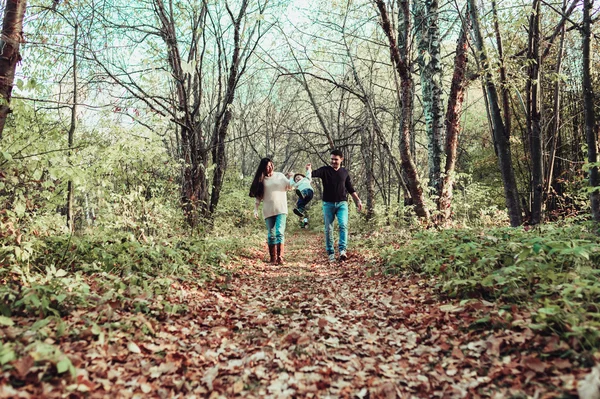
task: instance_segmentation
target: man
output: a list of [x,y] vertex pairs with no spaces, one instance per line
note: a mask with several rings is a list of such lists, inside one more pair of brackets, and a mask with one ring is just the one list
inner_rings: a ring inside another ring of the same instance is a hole
[[322,207],[325,226],[325,241],[327,254],[330,262],[335,261],[335,257],[333,231],[333,223],[336,216],[338,220],[339,238],[338,246],[339,250],[339,260],[344,262],[347,258],[348,224],[348,208],[347,195],[350,194],[354,200],[359,212],[362,212],[362,203],[356,191],[352,185],[350,176],[347,170],[341,166],[344,158],[341,150],[333,150],[330,154],[330,166],[325,166],[311,172],[311,163],[306,165],[307,171],[311,173],[312,178],[321,178],[323,183],[323,203]]

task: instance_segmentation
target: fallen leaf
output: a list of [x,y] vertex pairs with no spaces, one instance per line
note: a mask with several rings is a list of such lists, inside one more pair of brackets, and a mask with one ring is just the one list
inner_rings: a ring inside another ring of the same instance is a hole
[[127,344],[127,346],[128,350],[133,353],[138,354],[142,353],[138,345],[135,343],[131,341]]
[[539,358],[531,356],[532,357],[529,357],[524,359],[522,364],[526,367],[534,371],[539,373],[543,373],[545,370],[547,366],[544,362],[542,362]]

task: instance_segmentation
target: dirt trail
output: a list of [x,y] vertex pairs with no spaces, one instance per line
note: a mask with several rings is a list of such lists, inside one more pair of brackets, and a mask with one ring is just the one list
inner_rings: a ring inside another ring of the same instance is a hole
[[[112,318],[131,325],[129,330],[108,332],[101,341],[96,334],[73,342],[60,342],[61,348],[79,369],[76,382],[43,383],[32,397],[57,397],[71,391],[71,397],[161,398],[225,398],[236,397],[259,398],[391,398],[564,397],[574,393],[575,381],[583,371],[558,355],[565,352],[564,344],[553,337],[539,337],[527,327],[528,315],[514,313],[514,320],[524,325],[507,330],[498,322],[496,304],[477,299],[466,304],[441,302],[430,282],[417,278],[399,278],[370,273],[356,247],[351,248],[349,261],[328,265],[322,246],[322,235],[307,230],[288,235],[285,265],[275,266],[262,262],[265,250],[252,250],[248,257],[239,259],[229,265],[233,277],[201,289],[180,286],[168,301],[186,303],[188,312],[159,321],[141,314],[116,311]],[[75,318],[98,317],[92,313],[71,315]],[[1,397],[11,397],[6,389]]]

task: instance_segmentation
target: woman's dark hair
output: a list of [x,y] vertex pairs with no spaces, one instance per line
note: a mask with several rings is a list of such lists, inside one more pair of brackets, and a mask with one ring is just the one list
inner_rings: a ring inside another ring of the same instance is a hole
[[262,199],[264,195],[264,178],[266,171],[267,165],[273,161],[269,158],[263,158],[260,162],[251,185],[250,190],[249,196],[257,198]]

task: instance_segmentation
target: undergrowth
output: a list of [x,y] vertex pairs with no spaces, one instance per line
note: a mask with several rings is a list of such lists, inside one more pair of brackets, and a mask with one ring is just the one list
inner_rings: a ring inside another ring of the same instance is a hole
[[585,348],[600,348],[600,269],[600,237],[597,225],[587,224],[562,225],[549,224],[531,229],[520,228],[464,229],[457,230],[423,231],[387,245],[383,253],[385,271],[389,273],[420,273],[437,278],[439,290],[446,295],[457,298],[480,298],[518,304],[532,309],[534,317],[533,322],[529,327],[536,330],[556,332],[566,339],[575,339]]
[[3,316],[19,315],[42,316],[62,316],[74,309],[89,306],[91,296],[100,296],[122,286],[121,299],[160,292],[165,293],[174,281],[199,284],[228,273],[221,265],[247,245],[243,239],[230,237],[196,236],[138,240],[131,234],[113,234],[78,236],[65,235],[41,237],[20,243],[5,241],[0,250],[0,312]]

